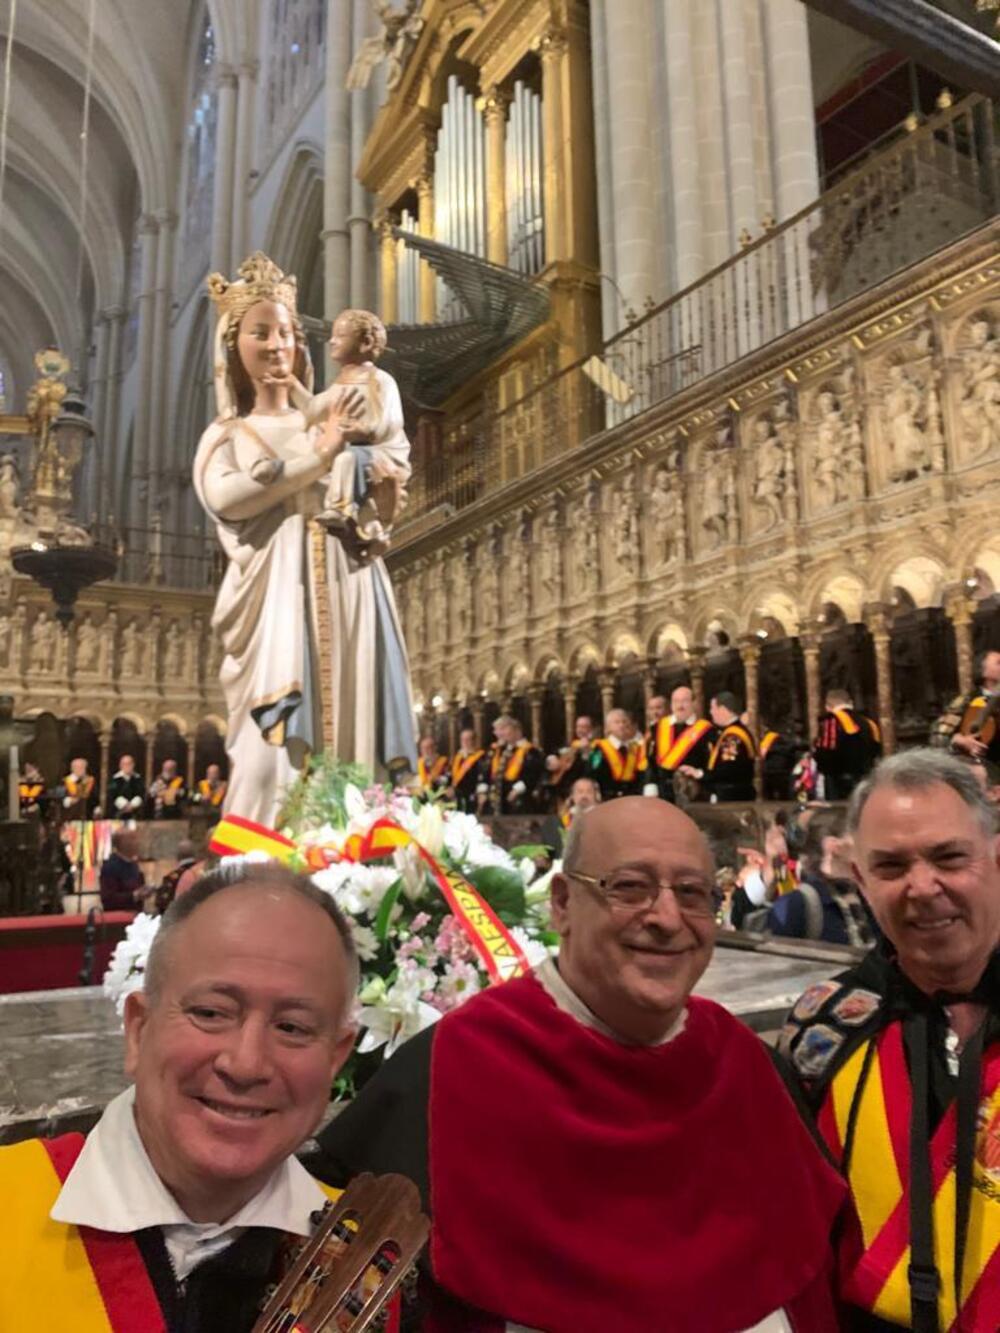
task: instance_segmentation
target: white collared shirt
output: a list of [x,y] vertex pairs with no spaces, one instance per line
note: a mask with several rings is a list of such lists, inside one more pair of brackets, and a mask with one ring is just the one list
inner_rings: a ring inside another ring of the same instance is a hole
[[156,1173],[141,1140],[134,1117],[135,1087],[129,1087],[111,1102],[88,1137],[51,1210],[52,1220],[78,1226],[83,1225],[114,1233],[128,1233],[155,1226],[161,1227],[167,1251],[177,1280],[183,1282],[194,1268],[232,1243],[250,1226],[268,1227],[303,1237],[312,1233],[311,1214],[325,1204],[327,1196],[296,1158],[290,1157],[277,1168],[263,1189],[224,1223],[197,1223],[188,1218]]

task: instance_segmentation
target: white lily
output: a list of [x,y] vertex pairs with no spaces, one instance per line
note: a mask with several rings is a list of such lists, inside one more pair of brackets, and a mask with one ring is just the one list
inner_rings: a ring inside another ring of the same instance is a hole
[[383,1005],[361,1008],[360,1021],[365,1031],[357,1049],[361,1053],[367,1053],[385,1045],[384,1059],[390,1058],[398,1047],[411,1037],[430,1026],[440,1018],[440,1011],[423,1001],[417,1000],[411,1004],[389,1002],[390,990]]
[[440,810],[437,805],[428,803],[421,807],[418,817],[415,837],[428,854],[436,858],[440,855],[445,843],[444,832],[444,823]]

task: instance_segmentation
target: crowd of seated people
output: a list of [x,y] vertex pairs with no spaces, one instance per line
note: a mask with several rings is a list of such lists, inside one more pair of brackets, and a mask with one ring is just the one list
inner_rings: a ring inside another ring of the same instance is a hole
[[108,778],[106,803],[102,805],[98,782],[85,757],[77,756],[70,760],[68,773],[51,789],[36,764],[27,762],[21,774],[19,785],[21,818],[54,814],[62,820],[107,819],[112,820],[172,820],[184,818],[195,810],[203,810],[214,816],[220,815],[228,785],[217,762],[208,764],[202,777],[189,789],[175,759],[164,760],[156,776],[148,786],[139,772],[133,755],[125,753],[120,756],[116,770]]

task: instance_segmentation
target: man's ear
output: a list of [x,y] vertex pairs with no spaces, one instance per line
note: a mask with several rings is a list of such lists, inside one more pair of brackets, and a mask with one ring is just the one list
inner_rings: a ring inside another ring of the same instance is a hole
[[569,881],[563,873],[557,873],[552,876],[550,883],[550,911],[552,926],[561,937],[569,933]]
[[142,990],[132,992],[126,997],[123,1018],[125,1030],[125,1073],[130,1076],[134,1076],[138,1062],[144,1030],[149,1020],[152,1008],[149,996]]

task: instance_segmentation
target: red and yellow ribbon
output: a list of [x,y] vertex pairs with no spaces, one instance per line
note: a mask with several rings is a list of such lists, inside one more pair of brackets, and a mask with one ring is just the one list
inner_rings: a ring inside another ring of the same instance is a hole
[[263,852],[275,860],[288,865],[297,855],[296,844],[285,836],[254,822],[231,814],[226,816],[216,825],[209,843],[209,851],[218,856],[245,855],[251,852]]
[[[306,849],[305,856],[310,869],[319,869],[339,860],[358,862],[389,856],[398,849],[415,847],[483,964],[493,984],[531,971],[531,966],[521,947],[475,887],[459,873],[444,866],[395,820],[386,817],[377,820],[365,835],[350,834],[341,850],[315,847]],[[221,856],[261,851],[286,865],[299,854],[295,843],[281,834],[235,815],[228,815],[216,826],[209,844],[209,851]]]
[[460,874],[444,866],[409,833],[391,818],[383,818],[376,821],[365,835],[350,847],[345,846],[343,856],[358,861],[390,855],[397,849],[414,847],[423,859],[452,912],[461,924],[494,984],[528,972],[530,964],[518,943],[472,884]]

